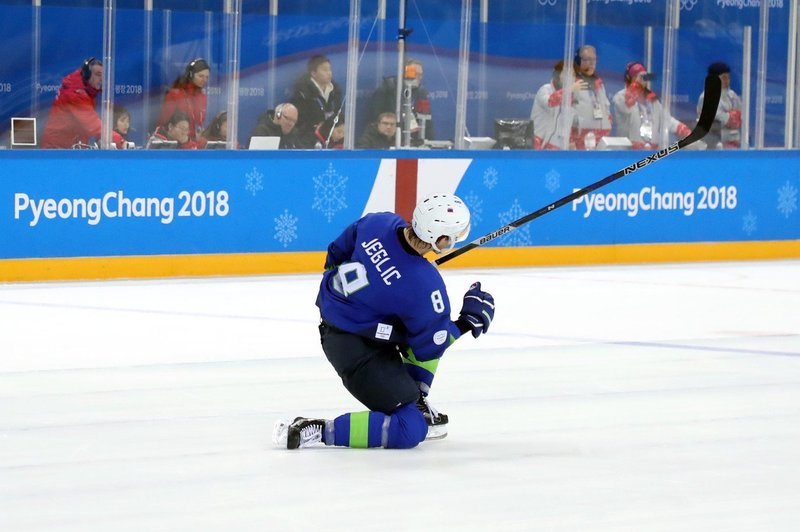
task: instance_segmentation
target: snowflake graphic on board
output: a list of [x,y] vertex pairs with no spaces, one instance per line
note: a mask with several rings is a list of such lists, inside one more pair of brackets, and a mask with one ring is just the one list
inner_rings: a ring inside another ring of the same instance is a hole
[[[527,246],[531,245],[531,238],[528,224],[515,229],[499,239],[499,243],[505,246]],[[518,199],[515,199],[512,205],[508,211],[502,212],[498,215],[501,224],[504,226],[524,216],[527,212],[523,210],[519,203]]]
[[483,182],[485,187],[490,190],[496,186],[499,180],[499,175],[496,169],[490,166],[484,173],[483,178]]
[[545,174],[545,188],[551,193],[555,192],[560,186],[560,173],[553,169]]
[[330,223],[337,212],[347,207],[345,195],[346,185],[349,177],[340,175],[334,168],[331,162],[328,167],[321,175],[314,177],[314,197],[312,209],[321,211],[329,223]]
[[750,237],[757,229],[757,217],[752,211],[748,211],[746,215],[742,219],[742,230]]
[[264,175],[255,167],[253,167],[252,171],[246,173],[246,182],[245,189],[249,192],[254,196],[261,190],[263,190],[263,179]]
[[274,238],[282,244],[285,249],[289,243],[297,239],[297,226],[298,218],[290,214],[286,208],[283,213],[274,219],[275,225],[274,229],[275,231]]
[[778,194],[778,201],[777,210],[783,214],[787,218],[791,214],[797,210],[798,191],[788,180],[777,192]]
[[470,212],[471,218],[471,224],[474,226],[481,223],[483,212],[483,200],[472,191],[469,191],[469,193],[462,197]]

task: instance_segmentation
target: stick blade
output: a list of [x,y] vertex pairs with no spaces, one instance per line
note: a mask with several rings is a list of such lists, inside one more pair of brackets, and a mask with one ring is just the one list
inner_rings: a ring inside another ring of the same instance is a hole
[[704,97],[703,104],[697,124],[690,134],[678,143],[681,148],[686,146],[703,138],[708,133],[712,126],[718,107],[721,94],[721,81],[717,75],[708,75],[705,80]]

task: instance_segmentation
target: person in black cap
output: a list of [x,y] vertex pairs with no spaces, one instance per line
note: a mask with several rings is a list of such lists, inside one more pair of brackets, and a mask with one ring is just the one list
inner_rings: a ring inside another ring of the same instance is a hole
[[[730,68],[725,62],[715,62],[708,66],[708,75],[718,75],[722,85],[722,91],[719,104],[713,125],[705,140],[709,149],[737,149],[741,147],[741,99],[730,87]],[[698,117],[703,104],[704,93],[700,94],[697,108]]]

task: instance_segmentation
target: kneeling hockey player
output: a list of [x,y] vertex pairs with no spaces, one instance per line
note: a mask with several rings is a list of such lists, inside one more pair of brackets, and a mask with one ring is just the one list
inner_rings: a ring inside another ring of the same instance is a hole
[[425,198],[415,207],[411,227],[398,215],[391,213],[371,213],[352,224],[328,247],[324,273],[316,303],[321,313],[320,335],[323,350],[349,392],[370,411],[348,413],[331,420],[300,417],[276,422],[272,440],[278,445],[292,449],[318,444],[362,448],[370,447],[413,448],[426,439],[440,439],[447,435],[447,417],[430,406],[427,397],[440,358],[450,344],[468,331],[476,338],[488,329],[494,314],[494,299],[475,282],[465,294],[459,318],[452,322],[449,299],[441,276],[433,263],[423,257],[428,252],[445,253],[467,237],[470,227],[470,214],[465,204],[455,195],[437,194]]

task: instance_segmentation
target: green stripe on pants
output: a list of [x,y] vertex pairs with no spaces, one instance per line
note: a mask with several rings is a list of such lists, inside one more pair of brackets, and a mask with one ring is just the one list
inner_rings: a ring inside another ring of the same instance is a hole
[[421,361],[417,360],[411,348],[408,348],[405,355],[403,359],[404,363],[414,365],[420,367],[424,369],[433,375],[437,370],[440,358],[435,359],[427,361]]
[[369,411],[350,413],[350,435],[349,446],[353,448],[368,448],[369,424]]

